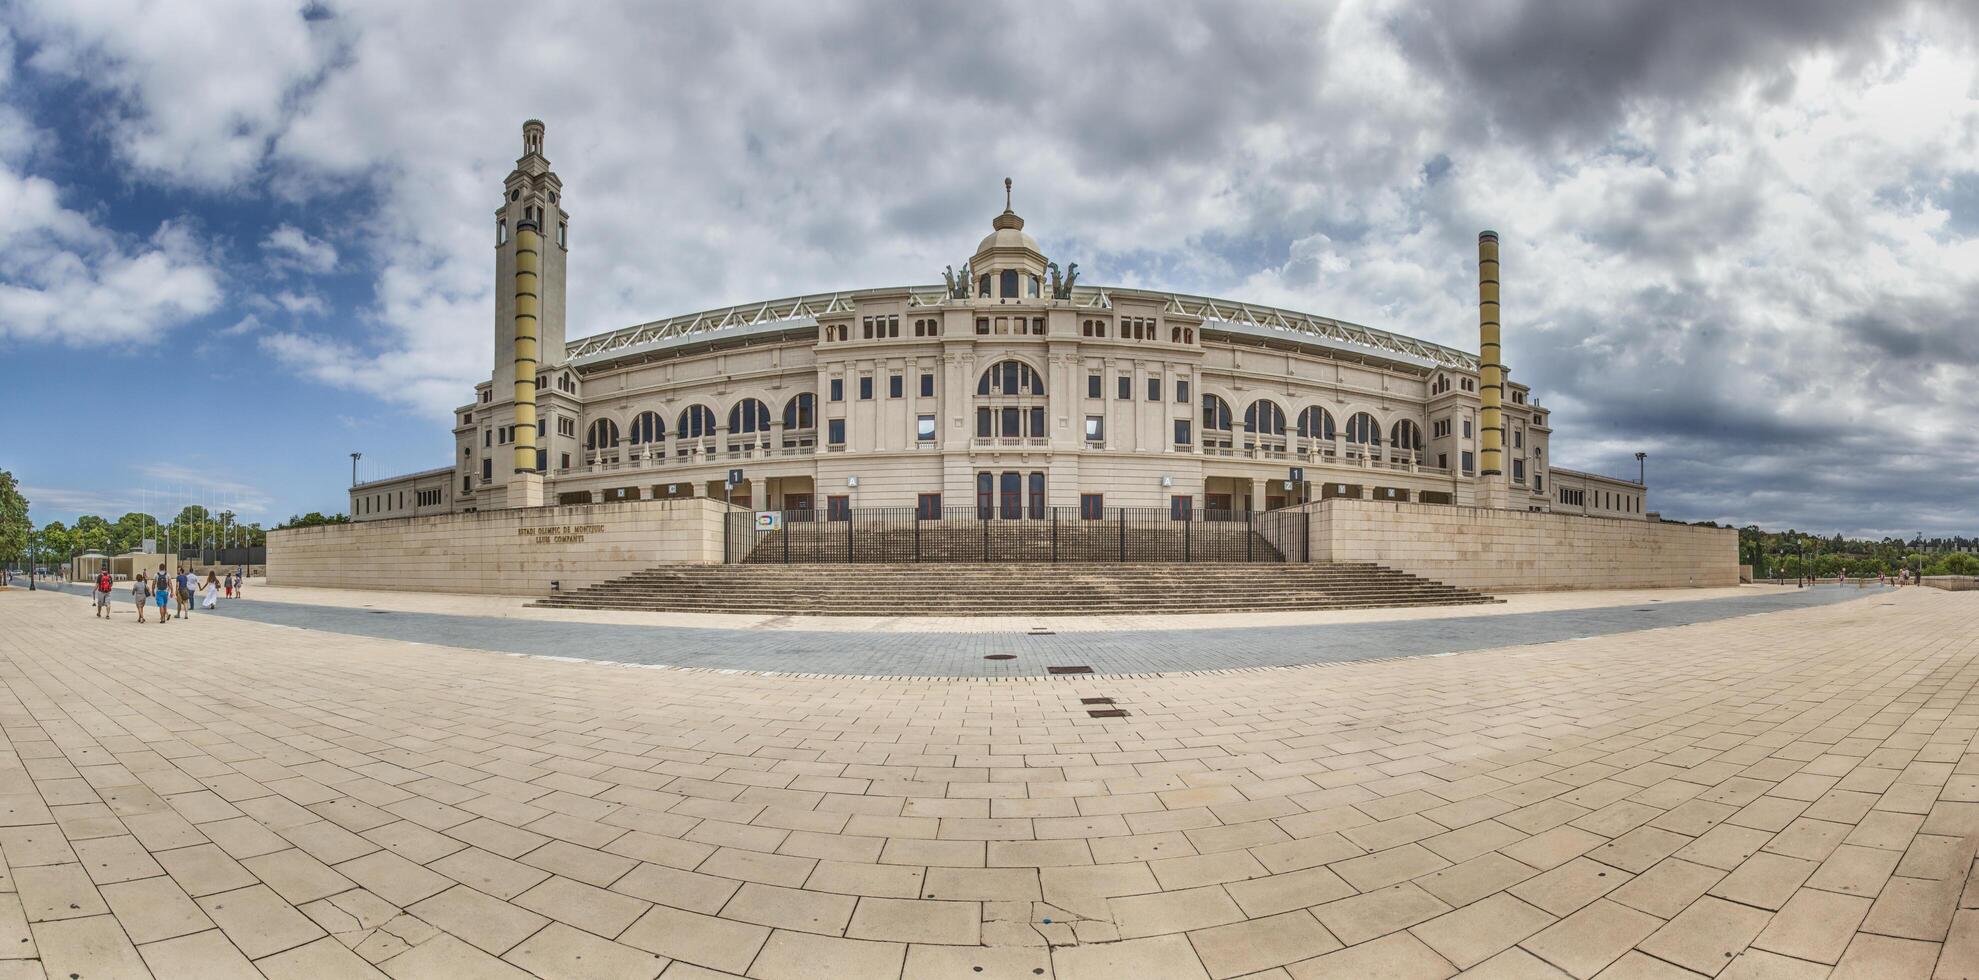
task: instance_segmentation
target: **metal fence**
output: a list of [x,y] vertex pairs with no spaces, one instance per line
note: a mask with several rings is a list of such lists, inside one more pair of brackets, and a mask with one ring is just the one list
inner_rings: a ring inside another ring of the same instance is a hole
[[1303,511],[1173,511],[1161,508],[1027,508],[1014,518],[971,508],[949,508],[936,513],[905,507],[730,513],[724,523],[724,552],[727,563],[1081,562],[1304,562],[1308,560],[1308,514]]

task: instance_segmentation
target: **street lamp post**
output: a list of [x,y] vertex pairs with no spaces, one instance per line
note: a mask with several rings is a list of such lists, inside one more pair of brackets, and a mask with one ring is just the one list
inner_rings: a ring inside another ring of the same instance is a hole
[[349,454],[352,462],[352,476],[351,483],[352,487],[356,486],[358,482],[357,470],[359,461],[361,457],[361,452],[353,452]]
[[1646,474],[1646,452],[1639,451],[1633,454],[1639,465],[1639,474],[1638,483],[1646,486],[1645,478]]

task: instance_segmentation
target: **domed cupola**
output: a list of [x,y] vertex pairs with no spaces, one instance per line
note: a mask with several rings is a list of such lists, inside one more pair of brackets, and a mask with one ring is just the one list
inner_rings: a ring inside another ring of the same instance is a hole
[[1006,302],[1042,299],[1044,292],[1044,275],[1048,264],[1035,239],[1023,231],[1025,221],[1010,208],[1012,180],[1005,178],[1006,208],[992,220],[992,232],[982,240],[967,266],[975,280],[970,295],[978,299],[993,299]]

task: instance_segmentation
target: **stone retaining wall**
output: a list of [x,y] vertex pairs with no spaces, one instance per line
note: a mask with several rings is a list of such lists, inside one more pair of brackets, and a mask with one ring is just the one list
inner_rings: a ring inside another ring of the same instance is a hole
[[1979,576],[1963,576],[1948,575],[1944,576],[1924,576],[1920,578],[1921,584],[1944,590],[1955,591],[1964,591],[1979,590]]
[[400,518],[269,532],[267,578],[272,585],[518,595],[546,595],[554,579],[567,591],[666,562],[720,562],[724,503],[706,498],[547,507]]
[[1304,505],[1311,513],[1311,560],[1369,561],[1459,587],[1491,592],[1594,589],[1734,586],[1740,584],[1736,531],[1648,521],[1425,504],[1409,504],[1335,498]]

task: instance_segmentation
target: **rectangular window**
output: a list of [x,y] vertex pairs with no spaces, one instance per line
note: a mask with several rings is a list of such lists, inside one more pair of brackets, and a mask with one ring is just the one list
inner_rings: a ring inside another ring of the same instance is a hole
[[1020,437],[1020,409],[1013,407],[1008,407],[1001,410],[1001,435],[1007,438]]
[[568,470],[571,466],[571,458],[569,453],[562,453],[560,456],[560,470]]
[[933,520],[941,518],[941,493],[923,493],[918,495],[916,513],[917,518],[927,520]]
[[976,434],[978,438],[990,438],[993,434],[993,413],[992,409],[986,407],[977,409],[977,430]]
[[932,442],[935,437],[935,417],[930,414],[919,415],[917,421],[917,440],[923,442]]
[[1178,521],[1187,521],[1191,518],[1193,506],[1193,497],[1185,495],[1171,496],[1171,519]]
[[1438,455],[1438,461],[1437,465],[1439,469],[1448,469],[1448,457],[1447,453]]
[[1180,404],[1189,404],[1189,382],[1186,380],[1178,380],[1175,385],[1176,397],[1176,402]]
[[1513,448],[1518,449],[1523,447],[1523,429],[1513,429]]
[[1030,430],[1028,435],[1034,438],[1042,438],[1047,436],[1045,417],[1046,419],[1045,409],[1041,407],[1035,407],[1030,410]]
[[1474,456],[1472,452],[1468,451],[1464,451],[1461,455],[1462,470],[1467,475],[1471,474],[1474,469]]
[[1466,439],[1472,438],[1472,424],[1470,420],[1466,419],[1463,423],[1462,430],[1462,437]]
[[492,479],[492,458],[484,458],[482,461],[482,480],[487,481]]
[[1103,494],[1080,494],[1080,515],[1082,519],[1091,520],[1098,520],[1104,517],[1104,503]]
[[1099,398],[1103,397],[1102,389],[1103,381],[1102,376],[1098,374],[1090,374],[1088,378],[1088,398]]
[[1161,391],[1162,387],[1162,382],[1160,378],[1150,377],[1147,381],[1147,400],[1151,402],[1157,402],[1161,401],[1162,395]]
[[892,374],[889,379],[889,398],[900,398],[904,396],[904,377],[899,374]]
[[492,444],[492,430],[484,430],[484,448],[489,448]]
[[920,387],[919,392],[921,397],[931,397],[934,395],[935,383],[935,376],[931,373],[924,373],[920,375]]
[[827,498],[827,520],[837,522],[846,521],[850,519],[849,495],[832,495]]
[[871,400],[873,397],[873,380],[871,376],[862,376],[859,380],[859,398],[862,400]]
[[1174,444],[1178,446],[1186,446],[1191,444],[1192,438],[1191,430],[1192,426],[1191,420],[1177,418],[1174,422]]
[[843,380],[839,378],[832,378],[829,383],[829,400],[835,402],[843,401]]
[[1087,442],[1096,444],[1104,442],[1104,416],[1090,416],[1085,417],[1085,438]]
[[1512,465],[1514,482],[1524,482],[1525,478],[1525,462],[1521,459],[1514,459]]
[[1132,379],[1130,375],[1121,375],[1117,380],[1117,398],[1120,400],[1130,400],[1132,397]]
[[843,419],[833,419],[828,421],[828,445],[842,446],[845,442],[845,423]]
[[975,322],[975,333],[978,335],[988,335],[990,331],[989,326],[989,319],[985,317],[978,317]]

